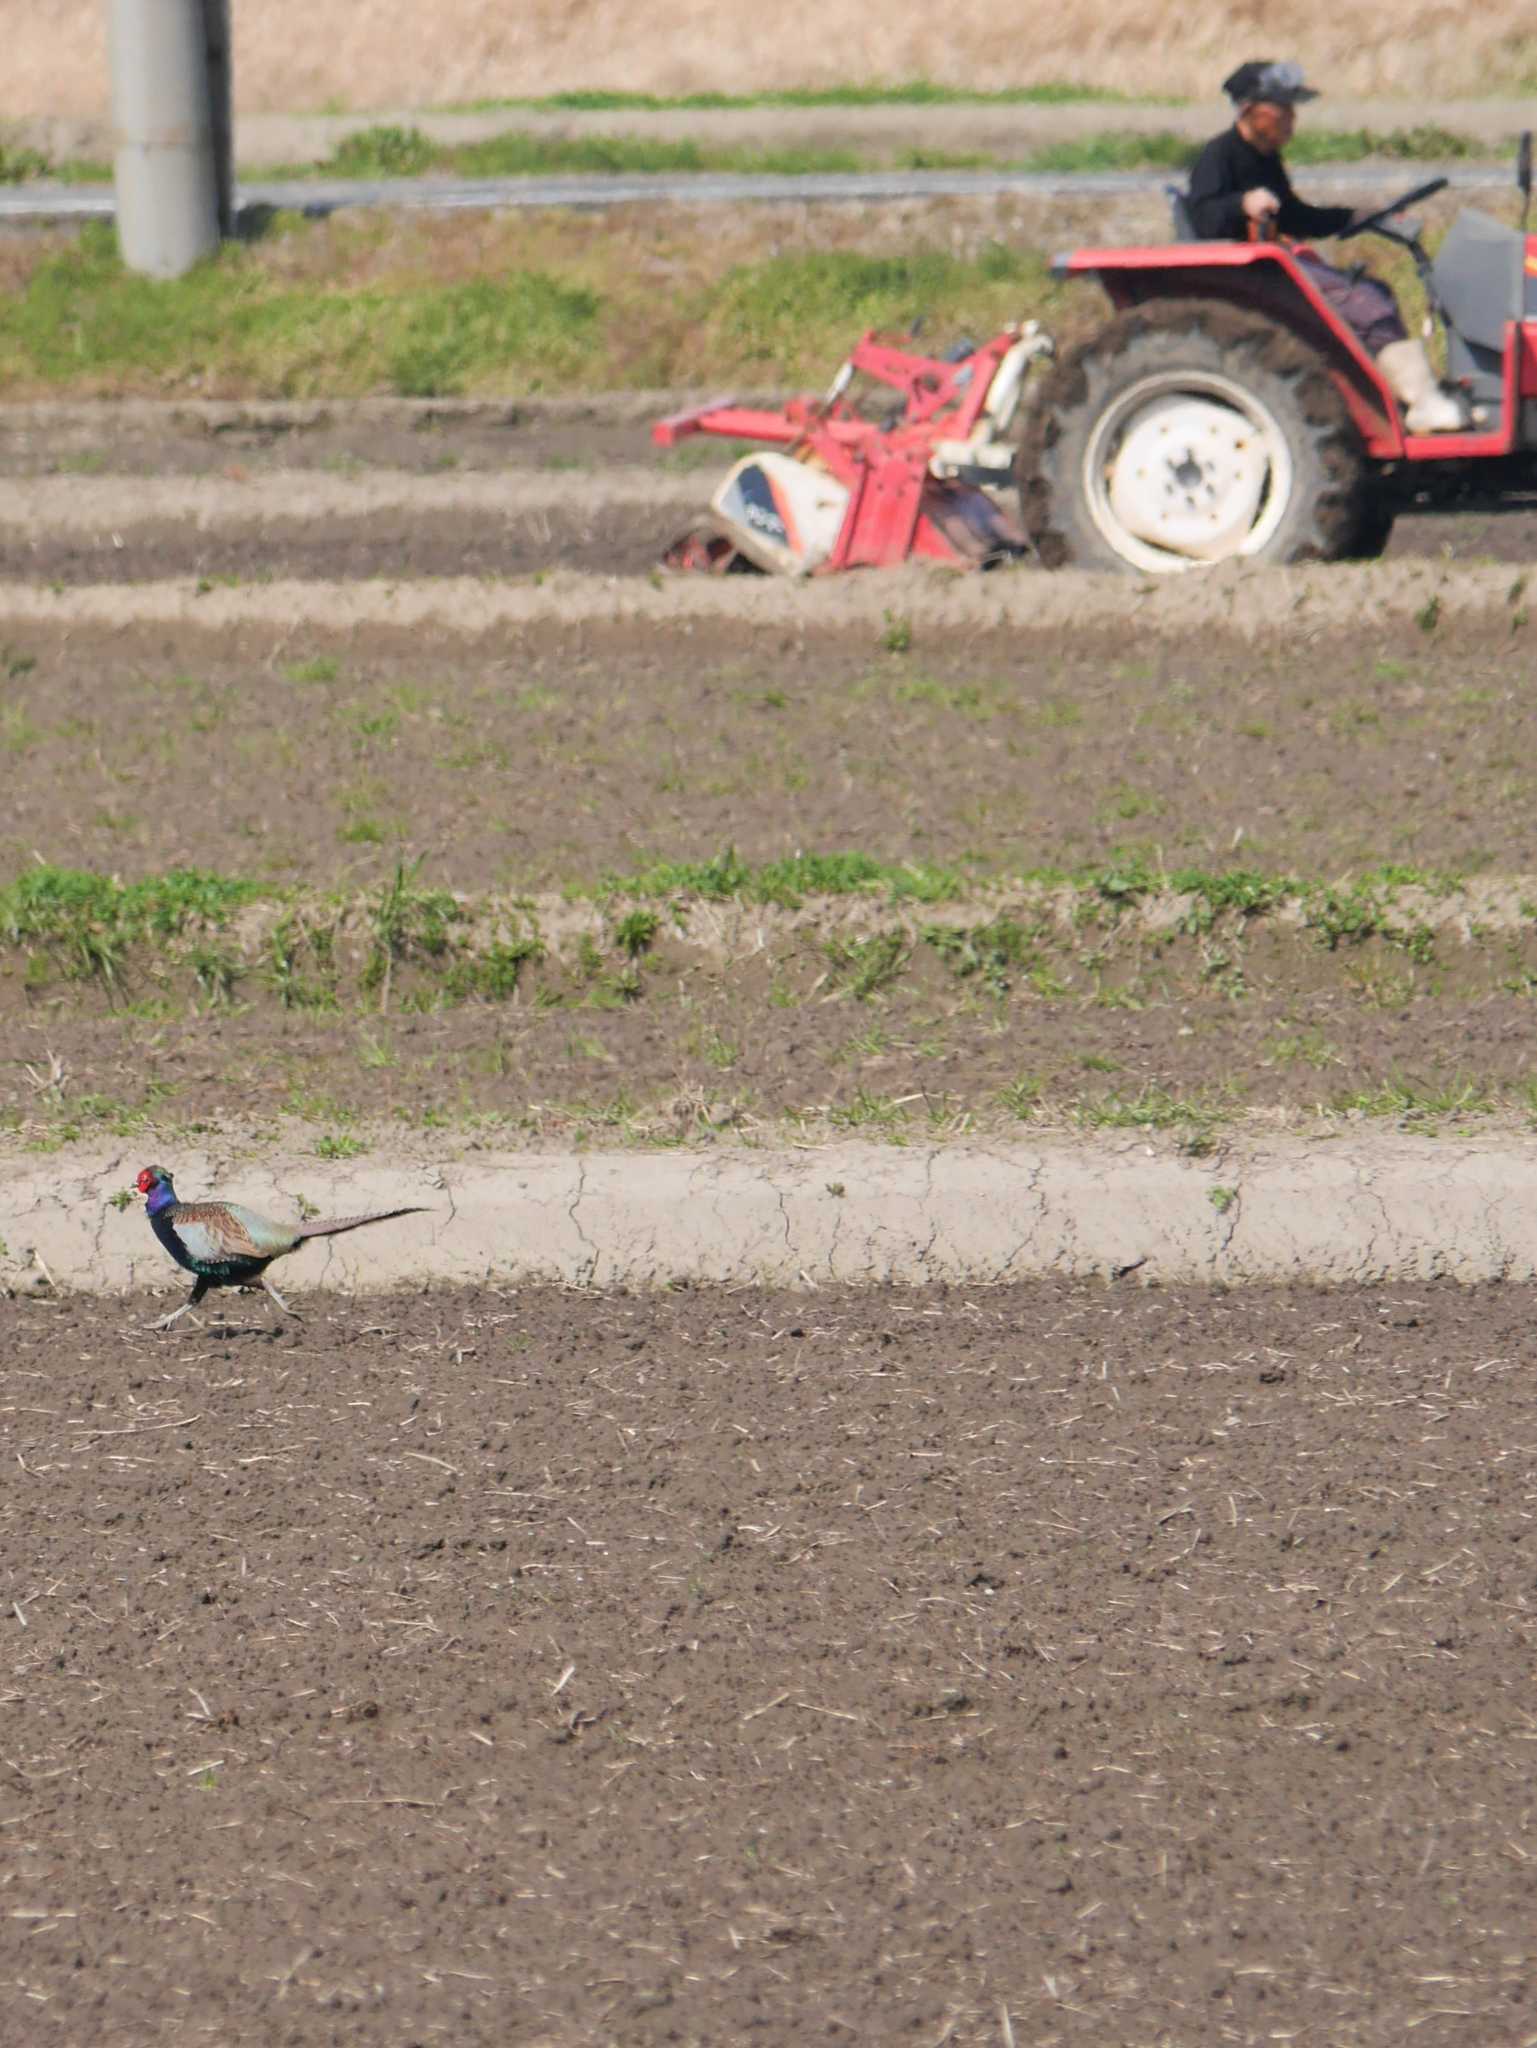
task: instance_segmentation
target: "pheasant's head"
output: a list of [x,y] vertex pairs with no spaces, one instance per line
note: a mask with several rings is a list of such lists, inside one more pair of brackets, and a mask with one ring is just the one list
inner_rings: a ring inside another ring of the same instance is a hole
[[148,1198],[152,1207],[175,1198],[170,1173],[158,1166],[147,1166],[139,1172],[136,1183],[139,1192]]

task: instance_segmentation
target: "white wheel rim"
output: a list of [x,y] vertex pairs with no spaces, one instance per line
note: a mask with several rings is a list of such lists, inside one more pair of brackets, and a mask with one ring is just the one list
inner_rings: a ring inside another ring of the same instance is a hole
[[1179,573],[1228,558],[1258,554],[1275,533],[1291,501],[1295,472],[1290,447],[1273,414],[1240,384],[1215,373],[1180,371],[1150,375],[1122,393],[1097,421],[1084,455],[1083,481],[1089,513],[1109,546],[1132,566],[1156,574]]

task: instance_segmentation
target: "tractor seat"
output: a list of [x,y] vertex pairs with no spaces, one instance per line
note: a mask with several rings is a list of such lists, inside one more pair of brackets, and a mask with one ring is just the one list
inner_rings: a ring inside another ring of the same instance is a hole
[[1191,242],[1199,239],[1189,208],[1188,196],[1183,188],[1171,184],[1164,189],[1169,202],[1175,241]]

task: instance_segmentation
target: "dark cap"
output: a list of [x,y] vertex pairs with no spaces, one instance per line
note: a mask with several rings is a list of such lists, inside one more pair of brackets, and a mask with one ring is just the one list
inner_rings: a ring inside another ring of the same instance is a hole
[[1242,64],[1224,80],[1222,90],[1238,106],[1259,102],[1281,105],[1295,105],[1318,97],[1317,91],[1306,84],[1301,65],[1291,60],[1251,60]]

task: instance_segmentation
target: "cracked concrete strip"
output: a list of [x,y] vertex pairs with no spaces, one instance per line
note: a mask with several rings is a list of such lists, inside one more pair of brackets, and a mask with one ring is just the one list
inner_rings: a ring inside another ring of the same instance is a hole
[[[428,1211],[330,1241],[328,1259],[297,1253],[283,1286],[368,1291],[435,1285],[550,1283],[609,1288],[671,1284],[980,1283],[1042,1275],[1227,1283],[1537,1279],[1537,1157],[1509,1133],[1439,1139],[1363,1128],[1331,1139],[1241,1139],[1216,1158],[1194,1159],[1135,1140],[897,1149],[843,1145],[797,1151],[446,1155],[437,1160],[320,1166],[310,1157],[224,1149],[179,1154],[172,1164],[188,1198],[214,1192],[284,1217],[306,1203],[332,1215],[420,1202]],[[133,1204],[112,1206],[140,1162],[120,1145],[46,1157],[14,1153],[0,1178],[0,1280],[27,1290],[45,1276],[58,1288],[109,1294],[182,1285]]]
[[138,624],[227,632],[242,628],[346,636],[360,628],[432,630],[440,637],[471,640],[521,627],[601,621],[687,633],[696,621],[726,620],[743,629],[881,632],[898,615],[914,630],[966,631],[1113,628],[1147,638],[1228,632],[1241,640],[1273,636],[1278,616],[1300,635],[1336,629],[1369,630],[1417,619],[1433,596],[1439,618],[1509,617],[1516,591],[1508,564],[1467,564],[1407,558],[1380,562],[1269,568],[1232,563],[1192,576],[1146,581],[1067,570],[1045,575],[1027,568],[969,577],[915,567],[798,582],[778,578],[596,575],[560,570],[525,582],[492,583],[467,577],[344,583],[289,580],[202,590],[191,580],[70,587],[0,584],[0,625],[129,626]]

